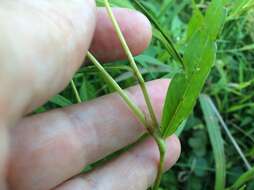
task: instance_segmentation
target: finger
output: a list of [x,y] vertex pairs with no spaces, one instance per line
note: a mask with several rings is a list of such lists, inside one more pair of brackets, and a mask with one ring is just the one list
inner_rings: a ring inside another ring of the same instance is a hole
[[96,17],[95,0],[74,0],[64,1],[54,0],[50,1],[40,0],[27,0],[25,1],[4,1],[0,6],[0,23],[1,27],[0,34],[0,56],[1,60],[0,79],[0,106],[1,104],[0,114],[13,120],[26,112],[32,110],[43,103],[49,98],[63,89],[69,82],[74,73],[82,63],[86,52],[91,42],[95,27]]
[[[114,8],[113,12],[117,20],[129,47],[134,55],[137,55],[143,51],[148,45],[151,39],[152,33],[151,29],[151,25],[148,19],[142,14],[136,11],[127,9],[119,8]],[[99,60],[105,61],[109,61],[127,58],[117,36],[115,30],[107,13],[106,9],[100,7],[97,12],[97,23],[94,36],[90,50]]]
[[[88,190],[92,189],[101,190],[144,190],[151,186],[154,181],[156,176],[159,159],[159,153],[154,141],[150,139],[135,147],[130,151],[125,153],[117,159],[113,160],[100,168],[95,169],[95,170],[88,174],[78,176],[68,181],[54,190],[80,190],[84,189]],[[165,169],[168,169],[173,166],[178,159],[180,154],[180,142],[176,136],[171,136],[167,141],[167,153],[166,158]]]
[[[49,189],[78,174],[84,166],[97,160],[137,140],[144,132],[144,130],[136,118],[117,94],[112,94],[97,99],[88,103],[73,106],[66,109],[61,109],[27,118],[21,122],[19,126],[11,130],[11,162],[9,170],[9,179],[12,189],[19,190],[42,190]],[[160,114],[168,85],[168,80],[159,80],[148,83],[149,94],[151,95],[153,104],[158,115]],[[145,105],[142,94],[137,86],[128,90],[128,91],[133,100],[146,112]]]

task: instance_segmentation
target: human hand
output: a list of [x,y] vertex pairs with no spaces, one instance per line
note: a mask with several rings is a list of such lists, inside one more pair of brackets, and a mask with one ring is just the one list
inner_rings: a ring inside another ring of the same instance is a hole
[[[155,178],[159,155],[155,144],[152,139],[148,139],[115,159],[87,174],[79,175],[82,168],[135,141],[145,132],[140,123],[116,94],[108,95],[89,102],[32,116],[24,116],[44,103],[51,97],[59,92],[68,84],[74,73],[81,65],[85,54],[92,40],[90,49],[97,58],[106,61],[124,58],[124,54],[116,37],[105,10],[95,8],[94,0],[71,0],[67,1],[51,0],[15,0],[1,2],[0,9],[0,115],[0,189],[4,190],[7,183],[10,190],[46,190],[113,189],[143,190],[150,186]],[[151,35],[150,23],[139,13],[123,9],[114,10],[128,43],[133,53],[138,54],[148,45]],[[148,88],[155,108],[159,118],[168,84],[168,80],[159,80],[148,83]],[[168,148],[166,167],[171,167],[176,161],[180,153],[180,147],[178,139],[174,136],[167,140]],[[131,96],[142,109],[146,112],[142,94],[137,87],[128,89]]]

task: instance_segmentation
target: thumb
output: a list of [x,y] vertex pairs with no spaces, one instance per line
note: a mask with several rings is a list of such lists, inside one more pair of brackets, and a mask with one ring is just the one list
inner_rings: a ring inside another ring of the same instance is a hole
[[0,6],[0,25],[1,29],[0,34],[0,107],[0,115],[7,115],[6,117],[12,120],[42,104],[65,87],[68,83],[74,73],[82,63],[91,41],[94,32],[96,19],[95,13],[96,9],[94,0],[71,0],[65,1],[53,0],[49,1],[41,0],[14,0],[12,1],[4,1]]

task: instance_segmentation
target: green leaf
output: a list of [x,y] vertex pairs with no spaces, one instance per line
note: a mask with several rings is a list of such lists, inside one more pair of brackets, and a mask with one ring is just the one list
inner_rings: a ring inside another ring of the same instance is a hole
[[221,129],[219,125],[218,119],[211,106],[211,100],[208,96],[204,95],[201,95],[199,100],[200,100],[202,111],[204,115],[207,128],[211,144],[212,144],[213,152],[215,160],[216,170],[215,190],[220,190],[225,188],[226,172],[226,163],[224,149],[224,143],[221,132]]
[[63,107],[68,106],[73,104],[71,101],[64,97],[60,95],[58,95],[54,96],[51,100],[48,101],[55,104],[61,107]]
[[194,5],[193,6],[194,11],[193,9],[193,15],[188,25],[187,36],[187,41],[189,41],[193,36],[202,26],[204,22],[204,17],[201,12],[196,6],[193,2]]
[[223,26],[226,18],[226,9],[224,8],[222,0],[213,0],[206,13],[205,19],[204,21],[206,24],[206,29],[211,38],[215,40],[220,32],[221,32]]
[[[212,59],[214,58],[215,50],[214,46],[215,46],[214,40],[211,39],[209,35],[207,35],[207,33],[202,31],[198,31],[192,38],[189,43],[185,51],[183,62],[185,66],[187,76],[193,75],[193,72],[197,72],[195,73],[197,74],[202,71],[200,66],[204,64],[211,62],[211,58]],[[213,64],[209,66],[211,67]],[[214,59],[213,61],[214,64]]]
[[176,131],[175,133],[179,138],[182,133],[186,125],[187,121],[188,120],[184,120],[180,125]]
[[[161,123],[161,128],[164,138],[174,133],[182,122],[192,111],[195,105],[197,99],[203,87],[207,77],[212,67],[215,62],[216,56],[216,40],[217,36],[221,30],[225,19],[224,16],[224,10],[222,2],[219,0],[213,0],[210,7],[208,9],[205,18],[204,24],[199,25],[195,19],[192,19],[192,23],[191,32],[193,34],[191,38],[187,44],[184,54],[183,62],[185,70],[185,73],[179,74],[176,75],[171,82],[168,91],[164,105],[163,113]],[[196,17],[195,13],[193,17]]]
[[[177,74],[173,79],[170,84],[164,105],[163,116],[162,115],[161,127],[164,138],[174,133],[178,127],[182,122],[191,112],[202,89],[206,79],[215,60],[216,54],[216,48],[215,43],[211,40],[209,36],[206,36],[198,32],[194,37],[194,38],[189,45],[195,47],[195,43],[201,39],[199,38],[205,38],[200,41],[204,42],[204,47],[200,46],[200,44],[196,44],[199,48],[201,47],[203,55],[201,57],[197,57],[197,54],[192,51],[194,50],[188,48],[186,53],[188,58],[185,62],[187,66],[188,65],[190,72],[188,75],[184,74]],[[193,52],[193,56],[191,56],[191,52]]]

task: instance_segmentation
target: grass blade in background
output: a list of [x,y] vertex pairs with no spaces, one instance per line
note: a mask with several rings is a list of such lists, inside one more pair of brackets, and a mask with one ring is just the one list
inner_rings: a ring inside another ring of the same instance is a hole
[[70,100],[60,95],[57,95],[55,96],[48,101],[50,102],[61,107],[64,107],[69,106],[73,104]]
[[176,48],[173,42],[167,33],[160,24],[155,17],[151,14],[149,12],[143,5],[140,1],[136,0],[133,1],[141,11],[145,14],[155,27],[161,34],[162,39],[161,41],[165,46],[166,48],[169,52],[171,56],[183,66],[183,62],[182,58],[180,54]]
[[234,184],[230,187],[225,190],[236,190],[240,189],[245,186],[245,184],[249,182],[254,180],[254,166],[252,169],[246,172],[240,176]]
[[211,106],[211,107],[216,115],[221,125],[225,131],[228,137],[232,143],[238,153],[243,161],[247,170],[250,170],[251,168],[251,166],[249,162],[245,156],[243,152],[232,135],[227,126],[222,117],[213,103],[214,102],[210,102]]
[[249,10],[253,8],[254,8],[254,1],[252,0],[236,0],[233,4],[233,8],[231,10],[228,18],[227,19],[227,20],[231,20],[239,18],[239,17]]
[[221,134],[221,130],[219,125],[218,120],[216,115],[211,107],[211,99],[206,95],[201,95],[199,99],[201,104],[202,111],[204,116],[210,140],[213,149],[214,159],[215,157],[216,173],[215,186],[215,190],[221,190],[225,188],[226,172],[226,168],[225,164],[226,164],[224,149],[224,142]]

